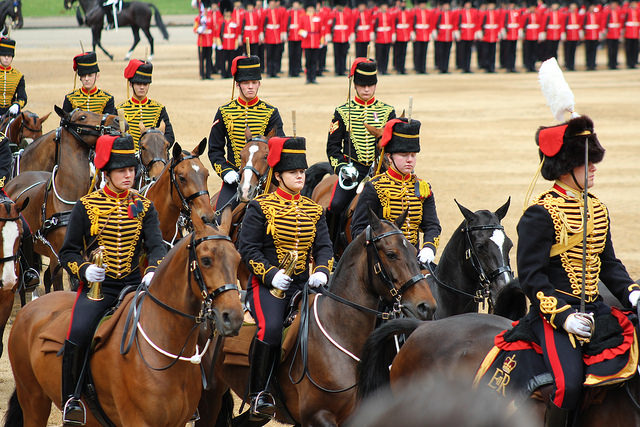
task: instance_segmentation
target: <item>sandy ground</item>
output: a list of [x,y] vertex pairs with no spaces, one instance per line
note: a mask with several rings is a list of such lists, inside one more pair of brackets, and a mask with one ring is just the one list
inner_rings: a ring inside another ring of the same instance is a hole
[[[505,74],[459,74],[455,72],[447,75],[380,76],[376,96],[403,111],[413,96],[413,117],[422,122],[418,175],[431,182],[437,199],[438,210],[443,229],[442,246],[462,219],[453,199],[473,210],[496,209],[511,196],[511,209],[504,221],[506,232],[516,242],[515,226],[521,214],[526,190],[535,172],[538,160],[534,137],[537,126],[555,124],[538,87],[537,76],[531,73]],[[594,191],[610,208],[612,233],[618,254],[634,278],[640,277],[640,229],[634,219],[640,207],[639,133],[640,73],[636,70],[603,71],[594,72],[579,71],[565,75],[575,94],[577,111],[593,117],[600,140],[607,150],[605,161],[600,164]],[[190,149],[207,136],[217,107],[230,99],[231,80],[202,81],[198,79],[195,40],[190,28],[170,28],[171,42],[164,42],[154,29],[157,40],[153,82],[149,96],[166,105],[178,142]],[[18,44],[14,65],[25,74],[29,99],[27,108],[42,116],[62,103],[64,95],[73,88],[72,57],[80,52],[79,39],[87,47],[90,43],[89,29],[31,30],[12,33]],[[346,78],[320,77],[318,85],[305,85],[303,78],[263,79],[260,96],[279,108],[286,132],[292,134],[292,111],[297,114],[297,134],[307,138],[309,164],[326,160],[325,148],[327,131],[335,106],[345,101],[347,94]],[[113,94],[118,103],[126,98],[126,86],[122,74],[125,64],[122,60],[131,41],[129,30],[105,34],[104,43],[120,60],[111,62],[99,53],[101,72],[99,86]],[[0,358],[0,414],[4,413],[13,382],[7,355]],[[213,175],[209,182],[210,192],[216,191],[220,185],[218,177]],[[52,116],[45,124],[45,132],[57,126],[57,118]],[[142,41],[133,57],[145,56],[146,41]],[[584,69],[584,52],[581,47],[578,51],[578,69]],[[539,179],[534,192],[545,190],[550,185]],[[598,63],[605,64],[606,52],[600,51]],[[430,47],[428,69],[433,69],[432,47]],[[60,421],[56,413],[51,420],[51,426]]]

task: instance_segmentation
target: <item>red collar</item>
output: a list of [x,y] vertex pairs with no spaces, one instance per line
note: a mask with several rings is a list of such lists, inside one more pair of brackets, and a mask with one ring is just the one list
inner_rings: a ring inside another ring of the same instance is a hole
[[375,101],[375,96],[370,99],[371,100],[365,101],[361,99],[356,95],[354,97],[354,101],[358,104],[366,106],[368,106],[372,105]]
[[95,86],[90,90],[88,91],[83,87],[80,88],[83,94],[84,93],[86,95],[91,95],[95,94],[98,90],[99,89]]
[[4,71],[7,72],[11,70],[12,68],[12,66],[11,65],[7,67],[6,68],[0,65],[0,71]]
[[396,180],[401,181],[408,181],[412,176],[412,174],[410,173],[403,175],[397,171],[392,167],[390,167],[386,172],[390,177]]
[[129,193],[129,190],[126,190],[120,193],[117,193],[112,190],[107,186],[106,185],[103,189],[103,190],[107,196],[114,198],[121,199],[123,199],[127,197]]
[[285,190],[279,187],[278,187],[276,191],[276,194],[280,196],[282,198],[289,201],[294,200],[298,201],[301,197],[300,193],[295,194],[291,194]]
[[132,96],[131,98],[131,102],[134,104],[143,105],[147,103],[148,101],[148,97],[146,97],[141,101],[137,100],[136,98]]
[[248,101],[244,101],[242,98],[238,97],[237,100],[238,104],[239,104],[244,107],[251,107],[256,105],[259,101],[259,97],[257,96],[252,99],[253,100]]
[[582,191],[580,190],[575,189],[564,184],[558,181],[557,180],[554,184],[553,189],[559,193],[568,197],[577,198],[579,198]]

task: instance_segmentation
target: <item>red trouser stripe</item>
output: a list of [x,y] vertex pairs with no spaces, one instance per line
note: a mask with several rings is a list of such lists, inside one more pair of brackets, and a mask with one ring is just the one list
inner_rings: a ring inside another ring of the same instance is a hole
[[331,210],[331,205],[333,201],[335,195],[336,189],[338,185],[339,181],[339,177],[338,180],[336,180],[335,184],[334,184],[331,196],[328,207],[328,210]]
[[550,364],[552,369],[556,387],[556,391],[554,395],[553,402],[557,407],[562,407],[565,393],[565,379],[563,369],[559,359],[554,337],[554,328],[545,320],[543,320],[543,324],[545,340],[545,345]]
[[265,331],[265,327],[266,323],[263,311],[261,306],[260,295],[260,284],[256,276],[252,276],[251,286],[252,286],[253,303],[253,307],[256,317],[258,328],[257,336],[262,342],[264,339]]
[[69,325],[67,333],[66,338],[69,339],[72,326],[73,322],[73,312],[74,314],[76,304],[83,290],[84,284],[84,282],[80,282],[76,295],[72,309],[71,314]]

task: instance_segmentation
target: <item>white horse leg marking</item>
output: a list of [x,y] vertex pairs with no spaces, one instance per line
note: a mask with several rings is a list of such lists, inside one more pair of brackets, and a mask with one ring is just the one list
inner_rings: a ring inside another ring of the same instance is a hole
[[[3,253],[5,257],[13,255],[14,244],[19,236],[19,230],[16,221],[7,221],[2,229],[3,247]],[[13,259],[4,263],[2,269],[2,280],[3,284],[12,287],[17,283],[17,277],[15,273],[14,263]]]
[[249,147],[249,157],[246,165],[246,169],[244,169],[241,184],[241,195],[244,200],[248,200],[249,196],[250,184],[253,173],[249,168],[253,167],[252,163],[252,159],[254,155],[259,149],[258,144],[253,146]]
[[[496,244],[500,252],[502,258],[504,259],[504,243],[506,239],[506,236],[503,230],[495,229],[492,234],[490,240]],[[502,273],[505,277],[506,282],[512,281],[510,275],[506,271]]]

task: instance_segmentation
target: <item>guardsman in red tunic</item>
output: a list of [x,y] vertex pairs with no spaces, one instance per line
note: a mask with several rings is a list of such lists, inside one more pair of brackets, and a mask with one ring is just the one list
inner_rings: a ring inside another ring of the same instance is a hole
[[387,0],[381,0],[379,11],[374,16],[373,28],[375,32],[375,56],[379,72],[384,75],[389,74],[387,73],[390,48],[393,41],[395,30],[391,12],[389,10]]
[[233,21],[237,23],[238,41],[238,45],[235,56],[239,56],[243,54],[244,49],[245,39],[241,36],[243,32],[243,24],[245,12],[246,12],[243,5],[243,1],[239,0],[233,0],[233,6],[232,13],[231,17]]
[[570,71],[574,71],[575,67],[575,55],[577,44],[581,40],[584,33],[582,29],[584,17],[579,11],[576,1],[573,0],[570,5],[566,16],[564,25],[565,27],[566,38],[564,42],[564,50],[565,68]]
[[371,10],[367,9],[367,0],[357,0],[357,9],[354,14],[354,18],[355,20],[354,25],[356,48],[356,57],[368,57],[368,47],[371,41],[373,32],[373,15]]
[[458,29],[455,20],[455,13],[451,10],[449,0],[440,0],[439,6],[435,20],[434,31],[433,36],[435,40],[435,65],[440,73],[448,73],[450,54],[454,31]]
[[316,84],[316,77],[320,72],[320,66],[319,59],[321,46],[324,42],[323,37],[324,33],[323,18],[321,14],[316,9],[316,4],[315,0],[305,0],[305,6],[306,14],[302,17],[301,26],[299,31],[302,38],[302,47],[305,52],[305,61],[307,84]]
[[212,60],[213,46],[216,30],[214,23],[214,16],[211,7],[205,8],[201,2],[199,15],[195,18],[193,30],[197,35],[197,40],[200,78],[204,80],[210,80],[213,73],[213,64]]
[[301,0],[294,0],[288,15],[287,32],[289,64],[289,77],[298,77],[302,70],[302,38],[299,32],[302,19],[305,13],[304,9],[301,6]]
[[15,53],[15,48],[16,44],[15,40],[4,37],[0,39],[0,83],[2,83],[2,92],[0,100],[0,115],[4,114],[8,111],[13,117],[17,116],[20,111],[27,104],[27,96],[25,88],[25,80],[23,74],[11,66]]
[[587,12],[584,18],[583,25],[585,46],[586,62],[587,70],[591,71],[596,69],[596,57],[598,45],[602,29],[599,14],[594,3],[589,4]]
[[431,36],[434,12],[429,9],[427,0],[417,0],[418,5],[413,14],[414,21],[414,25],[413,62],[416,73],[421,74],[427,74],[427,64],[426,60],[428,44]]
[[223,20],[220,27],[219,36],[220,44],[222,48],[222,69],[221,73],[223,78],[231,78],[231,65],[234,59],[237,55],[238,48],[240,44],[240,34],[241,30],[240,23],[234,20],[231,8],[232,7],[231,3],[227,1],[222,1],[220,6],[223,16]]
[[480,19],[479,31],[481,31],[481,36],[480,43],[483,47],[478,51],[483,53],[480,62],[483,68],[489,73],[495,73],[495,62],[496,46],[502,26],[502,22],[500,18],[500,13],[495,7],[495,0],[489,0],[486,11]]
[[478,26],[478,11],[472,7],[471,0],[466,0],[461,10],[457,11],[457,31],[453,34],[456,41],[456,57],[459,62],[457,65],[464,73],[471,73],[471,59],[473,43]]
[[624,21],[622,11],[619,6],[617,0],[614,0],[609,3],[609,8],[603,11],[603,28],[606,33],[606,37],[608,60],[608,69],[617,69],[618,58],[619,39],[621,38]]
[[631,69],[636,68],[638,60],[639,48],[640,22],[640,11],[638,8],[638,4],[637,0],[631,0],[625,14],[624,27],[625,50],[627,67]]
[[517,44],[521,31],[521,11],[517,9],[513,0],[510,0],[504,17],[503,36],[501,43],[504,45],[504,66],[507,72],[516,72],[516,58]]
[[536,72],[536,63],[538,59],[538,42],[543,32],[542,18],[540,16],[536,8],[535,2],[529,1],[528,9],[522,16],[522,24],[521,26],[524,32],[523,49],[523,64],[527,72]]
[[335,74],[343,77],[346,73],[346,65],[347,55],[349,48],[349,43],[353,33],[353,23],[351,9],[344,7],[348,4],[346,0],[335,0],[335,9],[333,15],[330,37],[333,43],[334,53],[334,66]]
[[553,0],[550,11],[547,14],[545,18],[545,23],[546,39],[543,46],[545,51],[543,55],[545,60],[553,57],[558,58],[558,48],[561,38],[566,37],[564,25],[565,15],[560,9],[557,0]]
[[281,40],[281,20],[280,11],[275,0],[270,0],[268,4],[268,9],[265,10],[264,15],[263,27],[264,29],[264,41],[266,52],[266,69],[268,77],[276,78],[278,77],[277,72],[280,67],[279,62],[279,51]]
[[[246,49],[246,44],[249,43],[250,52],[251,55],[256,55],[258,54],[263,32],[262,25],[262,21],[259,13],[255,6],[256,0],[248,0],[246,3],[246,9],[243,14],[242,29],[240,42],[245,51]],[[249,52],[245,52],[248,56]]]
[[413,35],[413,11],[406,9],[406,2],[401,0],[395,19],[396,39],[394,45],[394,67],[399,74],[406,74],[406,66],[405,68],[407,46]]

